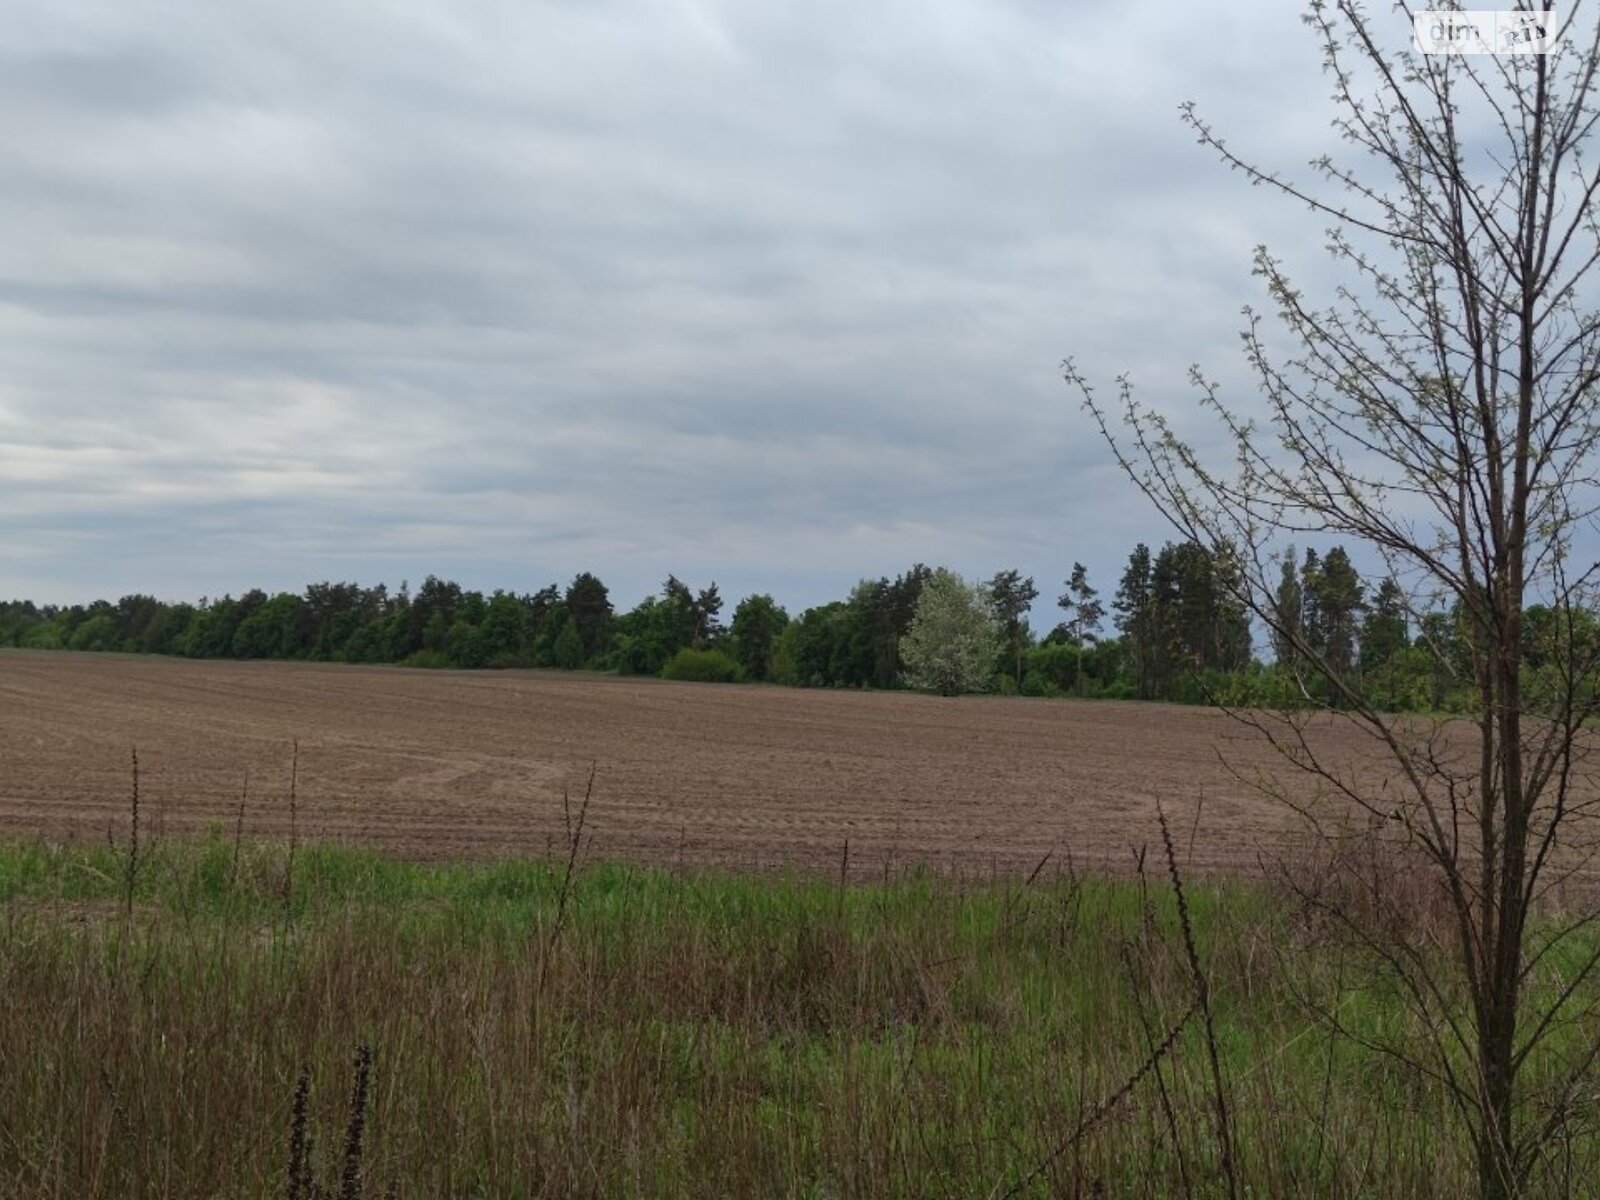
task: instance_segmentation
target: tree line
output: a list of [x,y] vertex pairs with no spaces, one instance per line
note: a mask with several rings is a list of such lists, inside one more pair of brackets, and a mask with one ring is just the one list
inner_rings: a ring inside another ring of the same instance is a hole
[[[416,589],[319,581],[296,593],[254,590],[188,605],[136,594],[72,607],[0,602],[0,646],[164,654],[196,658],[308,660],[472,669],[539,667],[718,681],[750,680],[814,687],[895,688],[914,684],[906,657],[908,636],[935,570],[919,562],[897,576],[863,580],[841,599],[806,609],[794,617],[768,593],[747,595],[728,616],[716,582],[697,589],[674,576],[628,611],[616,611],[609,588],[589,571],[529,593],[475,591],[431,575]],[[1250,616],[1238,598],[1240,565],[1230,553],[1174,541],[1154,552],[1142,543],[1133,548],[1107,604],[1079,562],[1064,579],[1057,603],[1063,618],[1041,635],[1028,619],[1040,588],[1017,569],[1002,570],[978,586],[997,650],[977,689],[1040,696],[1279,704],[1335,702],[1326,681],[1305,659],[1309,651],[1339,674],[1361,679],[1393,708],[1448,710],[1467,682],[1453,670],[1449,648],[1460,639],[1458,615],[1444,610],[1414,613],[1395,579],[1366,582],[1342,547],[1284,554],[1277,598],[1280,620],[1262,658],[1254,654]],[[1527,624],[1532,663],[1539,665],[1540,614],[1534,609]]]

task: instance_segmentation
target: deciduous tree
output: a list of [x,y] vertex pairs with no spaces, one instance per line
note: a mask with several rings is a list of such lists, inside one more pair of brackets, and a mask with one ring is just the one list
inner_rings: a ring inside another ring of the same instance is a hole
[[938,568],[923,586],[916,612],[901,648],[910,686],[948,696],[987,690],[1001,644],[998,623],[986,588],[966,582],[959,574]]
[[568,614],[575,623],[580,639],[585,663],[599,654],[605,648],[609,635],[613,610],[607,588],[599,578],[587,571],[576,576],[566,590],[565,601]]
[[[1316,306],[1272,253],[1258,248],[1254,262],[1291,349],[1278,353],[1257,313],[1247,310],[1244,345],[1265,401],[1264,421],[1235,408],[1197,367],[1190,377],[1233,443],[1228,462],[1213,462],[1120,383],[1122,424],[1069,360],[1066,370],[1123,466],[1185,539],[1241,552],[1235,595],[1323,680],[1330,708],[1389,756],[1388,776],[1370,781],[1323,758],[1302,714],[1242,715],[1331,792],[1393,834],[1391,852],[1425,866],[1450,914],[1454,969],[1400,933],[1385,908],[1338,903],[1328,909],[1394,976],[1428,1038],[1351,1033],[1445,1084],[1467,1125],[1485,1200],[1521,1195],[1590,1084],[1600,1039],[1594,1018],[1600,949],[1585,912],[1540,925],[1537,910],[1551,888],[1587,863],[1596,797],[1574,765],[1585,753],[1597,704],[1592,651],[1540,688],[1525,687],[1523,625],[1535,599],[1573,630],[1595,606],[1597,569],[1574,538],[1597,510],[1595,459],[1600,440],[1600,314],[1596,308],[1600,156],[1593,153],[1600,29],[1592,7],[1536,5],[1527,19],[1549,36],[1553,53],[1483,57],[1390,52],[1395,30],[1354,0],[1313,0],[1309,13],[1338,106],[1334,126],[1355,160],[1315,159],[1320,185],[1252,164],[1189,107],[1184,114],[1199,140],[1256,183],[1326,216],[1328,245],[1343,276],[1330,304]],[[1430,722],[1389,716],[1331,648],[1281,622],[1272,556],[1286,538],[1312,531],[1369,545],[1405,589],[1442,598],[1448,618],[1421,643],[1461,684],[1467,715]],[[1404,38],[1409,12],[1393,12]]]
[[731,629],[734,654],[747,680],[762,681],[772,678],[773,656],[778,637],[789,622],[788,614],[767,593],[747,596],[735,609]]

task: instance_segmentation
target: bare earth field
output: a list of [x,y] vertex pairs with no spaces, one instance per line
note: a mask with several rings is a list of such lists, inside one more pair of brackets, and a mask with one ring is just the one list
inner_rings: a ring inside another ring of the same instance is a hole
[[1137,846],[1157,843],[1156,802],[1165,804],[1196,870],[1253,870],[1299,823],[1233,773],[1283,769],[1259,737],[1213,710],[1148,704],[819,691],[757,686],[716,686],[550,672],[451,672],[319,664],[206,662],[115,655],[0,651],[0,836],[34,835],[64,840],[99,838],[128,824],[131,747],[139,750],[143,821],[170,834],[235,824],[247,771],[246,836],[286,834],[292,741],[300,741],[298,805],[301,836],[329,838],[422,858],[476,858],[543,853],[562,842],[562,790],[581,796],[592,762],[597,770],[589,822],[595,856],[626,860],[837,870],[846,837],[854,875],[921,859],[962,870],[1026,870],[1048,852],[1097,869],[1130,867]]

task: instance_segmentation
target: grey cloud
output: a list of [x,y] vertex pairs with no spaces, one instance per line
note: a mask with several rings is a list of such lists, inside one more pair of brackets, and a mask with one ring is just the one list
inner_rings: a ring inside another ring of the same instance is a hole
[[1055,368],[1069,352],[1103,378],[1129,368],[1158,396],[1183,395],[1183,367],[1198,358],[1242,388],[1234,340],[1256,239],[1314,248],[1316,226],[1253,193],[1198,150],[1175,116],[1178,101],[1195,96],[1269,158],[1298,164],[1326,140],[1312,48],[1292,20],[1236,3],[1212,20],[1175,5],[646,3],[315,6],[305,0],[203,7],[121,2],[41,7],[19,16],[0,49],[0,503],[10,515],[0,591],[59,600],[137,589],[178,597],[341,575],[397,580],[441,570],[478,586],[528,587],[593,568],[631,603],[670,570],[811,604],[919,558],[982,574],[1013,563],[1051,580],[1082,557],[1107,585],[1129,543],[1165,535],[1106,457]]

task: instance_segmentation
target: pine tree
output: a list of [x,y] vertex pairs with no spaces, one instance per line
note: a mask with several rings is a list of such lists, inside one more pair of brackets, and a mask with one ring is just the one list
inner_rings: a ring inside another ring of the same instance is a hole
[[1140,699],[1149,699],[1152,693],[1155,657],[1153,615],[1152,563],[1148,546],[1139,542],[1130,555],[1112,603],[1117,627],[1127,641],[1136,669],[1136,693]]
[[1038,592],[1032,577],[1023,577],[1017,569],[997,572],[987,585],[1000,621],[1003,634],[1012,654],[1017,685],[1021,684],[1023,650],[1028,638],[1026,616]]
[[1359,614],[1363,607],[1364,588],[1360,577],[1343,548],[1335,545],[1327,554],[1314,578],[1317,643],[1330,670],[1339,677],[1347,676],[1355,666]]
[[1371,672],[1388,665],[1409,642],[1409,629],[1404,594],[1394,577],[1386,577],[1380,584],[1363,623],[1360,638],[1360,660],[1363,672]]
[[691,643],[694,648],[701,649],[720,635],[723,629],[718,618],[723,604],[715,581],[699,592],[692,606],[694,625]]
[[1294,548],[1290,547],[1281,559],[1281,576],[1274,599],[1274,607],[1277,619],[1272,631],[1272,640],[1276,663],[1280,668],[1291,669],[1295,666],[1297,657],[1294,647],[1295,638],[1304,636],[1303,617],[1303,588],[1296,568]]
[[1085,565],[1075,561],[1064,592],[1058,599],[1058,605],[1067,612],[1077,646],[1077,682],[1080,699],[1085,693],[1086,679],[1084,660],[1087,645],[1096,640],[1104,614],[1104,608],[1097,598],[1099,592],[1088,584]]

